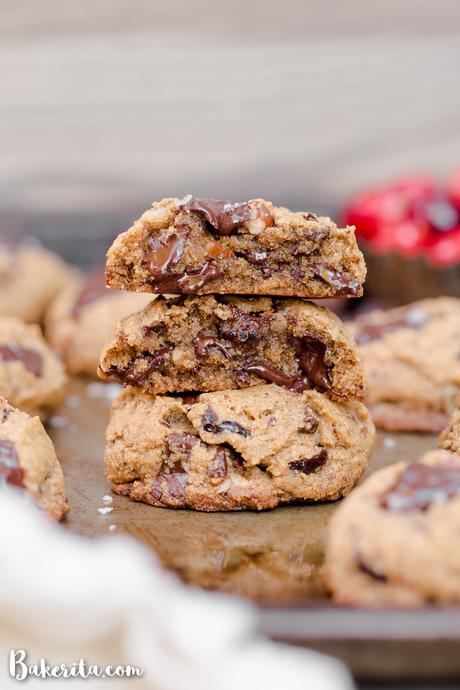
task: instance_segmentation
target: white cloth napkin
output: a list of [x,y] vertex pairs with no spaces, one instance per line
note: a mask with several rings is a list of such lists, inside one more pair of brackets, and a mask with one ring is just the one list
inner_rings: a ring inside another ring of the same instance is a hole
[[[84,657],[88,664],[129,664],[143,669],[143,678],[108,680],[94,679],[48,680],[51,688],[122,687],[173,690],[348,690],[353,687],[349,674],[338,661],[317,653],[276,644],[257,634],[257,613],[250,604],[224,595],[208,593],[184,586],[162,568],[149,552],[133,539],[121,535],[94,540],[76,536],[50,521],[26,501],[20,492],[5,490],[0,492],[0,685],[2,689],[22,685],[8,675],[8,657],[11,649],[24,649],[28,654],[28,664],[37,663],[42,656],[52,665],[71,664]],[[46,687],[48,683],[40,679],[28,678],[25,688]]]

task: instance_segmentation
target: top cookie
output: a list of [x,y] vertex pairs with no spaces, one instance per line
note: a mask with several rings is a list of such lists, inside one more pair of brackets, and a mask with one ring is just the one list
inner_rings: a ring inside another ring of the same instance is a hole
[[338,296],[356,297],[361,295],[366,272],[363,256],[357,246],[353,227],[339,228],[327,217],[318,217],[312,213],[294,212],[261,199],[241,203],[213,200],[196,199],[189,195],[183,199],[169,198],[153,204],[129,230],[118,237],[108,252],[106,269],[108,285],[132,291],[173,294],[239,294],[289,296],[320,298]]

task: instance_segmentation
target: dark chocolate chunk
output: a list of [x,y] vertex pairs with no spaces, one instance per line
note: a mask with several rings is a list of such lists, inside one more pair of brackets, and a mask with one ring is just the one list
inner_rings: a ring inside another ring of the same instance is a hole
[[198,441],[198,438],[192,434],[175,432],[169,435],[167,441],[170,452],[174,451],[178,451],[182,453],[188,457],[191,453],[193,448]]
[[295,392],[301,392],[304,390],[311,389],[311,384],[305,376],[290,376],[282,372],[263,363],[254,362],[246,365],[243,367],[243,371],[256,374],[263,379],[284,387]]
[[116,294],[117,291],[108,289],[106,285],[104,269],[102,266],[98,266],[89,273],[73,305],[71,314],[75,319],[79,316],[83,308],[89,304],[107,295]]
[[460,467],[454,464],[430,465],[418,462],[414,462],[407,466],[401,473],[394,484],[385,492],[381,499],[380,504],[383,508],[392,512],[402,512],[412,510],[424,511],[434,504],[445,503],[451,498],[460,494]]
[[24,471],[20,464],[16,449],[14,443],[8,440],[0,440],[0,483],[2,481],[20,488],[24,488]]
[[303,336],[302,338],[292,337],[292,343],[296,351],[299,361],[301,367],[307,376],[310,382],[320,389],[331,390],[331,384],[329,378],[328,367],[326,360],[327,347],[325,343],[318,339],[310,336]]
[[352,277],[349,273],[339,271],[328,264],[320,263],[310,266],[314,275],[322,280],[334,288],[334,295],[353,296],[359,295],[361,291],[361,287],[358,281]]
[[217,434],[226,431],[240,435],[246,438],[251,436],[250,432],[236,421],[224,420],[218,423],[218,416],[209,408],[205,413],[202,419],[202,428],[207,432]]
[[37,352],[29,349],[23,348],[19,345],[15,343],[9,343],[4,345],[0,345],[0,359],[7,362],[14,361],[21,361],[25,368],[37,377],[41,376],[43,364],[42,356]]
[[307,474],[314,472],[314,471],[325,463],[327,459],[327,451],[323,449],[316,455],[310,458],[303,458],[289,463],[289,468],[292,470],[301,472]]
[[178,273],[168,273],[165,275],[154,278],[149,282],[155,293],[165,294],[169,293],[174,294],[192,294],[197,292],[208,282],[218,277],[220,273],[214,261],[210,260],[196,268]]
[[174,232],[168,236],[150,240],[150,249],[145,256],[145,261],[151,274],[155,278],[159,278],[167,275],[170,268],[178,263],[183,254],[185,246],[185,238],[184,234],[179,235]]
[[167,467],[163,468],[157,476],[152,482],[150,486],[150,491],[154,499],[158,501],[162,500],[164,493],[165,484],[170,497],[181,503],[181,505],[185,505],[185,491],[188,479],[188,473],[180,463],[176,463],[169,471]]
[[228,466],[226,454],[224,449],[218,449],[213,458],[207,472],[208,477],[215,479],[219,478],[223,478],[227,476],[228,470]]
[[429,319],[429,315],[422,309],[416,307],[412,307],[402,314],[379,324],[370,322],[366,322],[366,318],[358,319],[356,323],[359,330],[356,335],[356,342],[361,345],[373,340],[378,339],[388,333],[404,328],[419,329],[426,325]]
[[245,259],[250,263],[259,266],[265,266],[268,258],[268,254],[266,251],[253,249],[254,250],[236,250],[235,253],[236,255]]
[[306,212],[302,214],[306,220],[313,220],[317,221],[318,220],[317,215],[311,212]]
[[200,332],[196,337],[194,344],[194,349],[197,356],[201,358],[206,358],[209,354],[209,350],[212,348],[218,349],[226,358],[232,358],[232,347],[227,343],[212,336]]
[[196,199],[189,194],[180,202],[180,206],[187,212],[195,212],[205,219],[213,228],[218,235],[223,236],[229,235],[246,221],[250,220],[250,208],[247,203],[233,203],[224,200],[204,199]]

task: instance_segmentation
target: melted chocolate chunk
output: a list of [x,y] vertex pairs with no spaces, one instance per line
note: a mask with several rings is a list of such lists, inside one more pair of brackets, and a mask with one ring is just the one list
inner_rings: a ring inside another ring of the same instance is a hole
[[180,393],[180,396],[184,404],[190,404],[188,405],[194,404],[197,402],[198,396],[201,394],[197,393],[187,392],[189,393]]
[[441,504],[446,502],[451,498],[460,494],[460,467],[455,465],[443,465],[431,466],[423,463],[415,462],[407,466],[401,473],[396,481],[381,498],[380,505],[391,512],[402,512],[412,510],[424,511],[434,504]]
[[113,290],[109,290],[106,286],[105,275],[103,267],[98,266],[89,273],[73,305],[71,314],[75,319],[79,316],[83,308],[89,304],[105,296],[116,294],[117,291]]
[[232,348],[226,343],[212,336],[207,335],[204,333],[199,333],[195,339],[194,346],[195,353],[198,357],[203,358],[207,357],[211,348],[217,349],[227,358],[232,358]]
[[0,440],[0,481],[20,488],[24,488],[24,471],[20,465],[16,449],[14,443],[8,440]]
[[378,339],[388,333],[404,328],[420,329],[427,324],[429,317],[427,313],[422,309],[415,307],[407,310],[404,314],[379,324],[368,322],[367,324],[365,319],[356,321],[359,330],[355,338],[357,343],[361,345],[373,340]]
[[299,431],[306,433],[314,433],[319,425],[319,421],[312,411],[310,407],[306,407],[305,410],[303,424]]
[[290,376],[263,363],[254,362],[254,363],[245,365],[243,368],[244,371],[250,373],[254,373],[263,379],[284,387],[295,392],[301,392],[304,390],[311,389],[311,385],[305,376]]
[[183,254],[185,246],[185,236],[174,233],[164,238],[152,239],[150,242],[150,251],[144,256],[149,270],[154,278],[159,278],[167,275],[170,268],[178,263]]
[[218,449],[213,458],[207,472],[208,477],[215,479],[219,478],[223,478],[227,476],[228,472],[228,466],[226,454],[223,449]]
[[208,199],[196,199],[189,195],[180,202],[180,206],[187,212],[195,212],[205,219],[213,228],[218,235],[223,236],[229,235],[244,223],[250,219],[250,208],[247,203],[232,203],[228,201]]
[[314,275],[333,287],[336,295],[351,296],[359,295],[361,287],[358,281],[354,279],[351,275],[345,272],[341,272],[329,265],[324,263],[319,263],[310,267]]
[[39,378],[42,374],[42,369],[43,363],[42,356],[37,352],[29,349],[23,348],[19,345],[15,343],[11,343],[0,346],[0,359],[7,362],[14,361],[21,361],[25,368]]
[[301,338],[295,337],[292,338],[292,343],[296,351],[299,361],[301,367],[307,376],[310,382],[320,389],[331,390],[331,384],[329,378],[328,368],[326,361],[327,346],[320,339],[309,336],[305,336]]
[[135,371],[135,368],[138,360],[136,359],[130,364],[128,368],[123,371],[115,368],[110,369],[109,373],[115,375],[125,383],[136,386],[140,386],[147,380],[151,373],[159,367],[163,365],[165,356],[169,351],[169,348],[162,348],[152,355],[148,353],[142,356],[141,360],[145,359],[148,365],[141,370]]
[[187,270],[180,273],[169,273],[152,279],[149,283],[153,288],[155,293],[188,294],[192,294],[198,292],[206,283],[219,277],[220,273],[214,261],[211,260],[204,263],[196,269]]
[[165,484],[170,497],[185,505],[185,491],[188,479],[188,473],[180,463],[176,463],[168,472],[168,468],[162,469],[155,479],[151,482],[150,489],[151,494],[156,501],[161,501],[163,497]]
[[202,428],[207,432],[217,434],[226,431],[240,435],[246,438],[252,435],[251,433],[237,422],[228,420],[225,420],[218,423],[218,416],[209,408],[205,413],[202,419]]
[[316,455],[310,458],[303,458],[289,463],[289,468],[292,470],[301,472],[307,474],[314,472],[314,471],[325,463],[327,459],[327,451],[323,449]]

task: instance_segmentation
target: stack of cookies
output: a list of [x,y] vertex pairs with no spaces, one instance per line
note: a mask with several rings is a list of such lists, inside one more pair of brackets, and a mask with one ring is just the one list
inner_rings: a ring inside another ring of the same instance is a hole
[[330,219],[277,207],[262,199],[241,203],[190,198],[166,199],[154,204],[129,230],[118,237],[109,251],[105,270],[109,287],[163,295],[138,312],[120,322],[114,340],[105,349],[100,360],[100,376],[116,378],[126,386],[114,404],[107,433],[106,472],[115,492],[156,506],[187,507],[206,511],[272,508],[289,502],[331,500],[348,494],[365,469],[373,447],[374,428],[366,407],[363,369],[354,342],[334,313],[305,299],[360,296],[365,275],[364,260],[356,244],[353,227],[338,228]]

